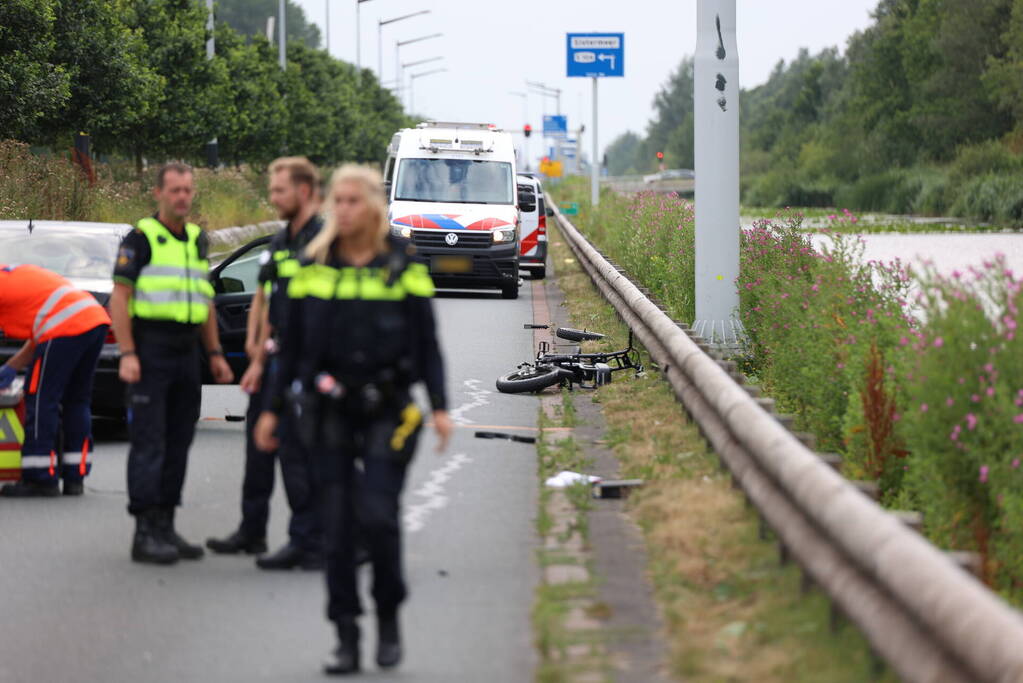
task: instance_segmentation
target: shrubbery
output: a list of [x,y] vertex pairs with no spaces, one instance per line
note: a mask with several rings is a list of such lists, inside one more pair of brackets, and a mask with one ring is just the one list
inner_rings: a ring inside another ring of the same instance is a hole
[[[924,512],[925,532],[939,547],[978,551],[984,559],[984,580],[1015,604],[1023,605],[1023,340],[1018,333],[1019,310],[1023,305],[1023,286],[1000,260],[944,279],[926,267],[914,270],[901,263],[864,262],[862,243],[855,235],[827,234],[817,242],[801,228],[801,217],[793,215],[760,221],[742,234],[739,286],[741,315],[748,333],[747,368],[784,410],[795,413],[798,428],[814,432],[822,449],[841,452],[847,477],[879,481],[884,505]],[[613,259],[656,294],[682,320],[693,319],[695,225],[691,203],[670,196],[603,194],[598,212],[589,210],[583,182],[570,181],[557,189],[558,198],[581,201],[581,214],[574,223]]]
[[[119,164],[96,164],[97,180],[91,187],[81,170],[64,157],[33,154],[24,143],[0,140],[0,219],[73,220],[131,223],[152,212],[155,206],[151,196],[155,168],[138,179],[129,161]],[[196,196],[193,219],[209,230],[272,219],[275,215],[266,200],[263,176],[244,170],[220,170],[196,169]]]

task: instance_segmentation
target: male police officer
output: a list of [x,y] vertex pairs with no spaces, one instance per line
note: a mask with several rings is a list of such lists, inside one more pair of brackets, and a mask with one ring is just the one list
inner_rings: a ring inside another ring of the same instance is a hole
[[[318,214],[320,177],[316,167],[304,157],[289,157],[275,160],[269,168],[269,200],[288,224],[272,238],[260,275],[264,287],[257,290],[249,316],[246,347],[251,362],[240,384],[251,396],[247,418],[246,461],[242,495],[242,519],[238,530],[223,539],[207,539],[207,547],[218,553],[258,553],[266,550],[265,539],[270,497],[273,489],[275,453],[258,450],[251,432],[264,405],[264,373],[273,371],[273,360],[267,361],[267,344],[275,328],[279,330],[284,318],[282,308],[287,302],[287,284],[306,245],[321,228],[322,220]],[[263,569],[319,569],[323,567],[322,530],[314,483],[306,453],[286,421],[282,427],[282,445],[278,453],[287,497],[292,512],[288,543],[274,554],[257,558],[256,565]]]
[[153,217],[143,218],[121,243],[114,274],[115,285],[110,301],[111,318],[121,353],[119,376],[129,387],[129,420],[131,440],[127,469],[129,510],[137,524],[132,547],[133,561],[171,565],[179,559],[198,559],[204,553],[201,547],[187,543],[174,528],[174,512],[181,499],[189,448],[193,438],[201,400],[200,339],[206,350],[213,379],[219,383],[228,383],[234,378],[221,350],[212,302],[213,291],[208,279],[207,238],[199,226],[187,222],[195,192],[194,175],[189,165],[174,162],[159,169],[154,195],[159,209]]

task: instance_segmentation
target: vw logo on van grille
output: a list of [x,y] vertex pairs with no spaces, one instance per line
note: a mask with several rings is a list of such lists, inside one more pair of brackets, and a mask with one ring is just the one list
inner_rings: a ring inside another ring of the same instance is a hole
[[448,233],[445,237],[445,241],[447,245],[451,246],[455,246],[459,240],[458,235],[452,232],[453,233]]

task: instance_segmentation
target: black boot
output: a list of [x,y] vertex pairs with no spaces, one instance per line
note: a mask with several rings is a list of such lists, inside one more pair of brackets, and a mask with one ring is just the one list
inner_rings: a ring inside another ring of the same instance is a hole
[[136,562],[166,565],[176,563],[179,559],[179,553],[175,546],[165,540],[163,534],[159,533],[157,518],[159,514],[155,511],[148,511],[136,515],[136,528],[131,552],[132,560]]
[[402,650],[397,610],[378,612],[378,635],[376,661],[378,666],[385,669],[395,667],[400,663],[402,656]]
[[34,497],[53,497],[61,495],[60,489],[58,483],[40,482],[22,480],[10,484],[6,484],[0,491],[0,496],[17,498]]
[[179,535],[174,526],[174,519],[175,509],[173,508],[161,508],[159,511],[159,530],[165,540],[175,547],[181,559],[192,560],[198,560],[204,555],[204,551],[202,547],[197,545],[191,544]]
[[324,565],[323,553],[305,550],[290,541],[279,550],[272,554],[262,556],[256,559],[256,564],[260,569],[269,570],[288,570],[299,568],[312,571],[323,569]]
[[206,543],[207,548],[218,554],[237,554],[243,552],[247,554],[261,554],[267,551],[266,537],[253,537],[248,535],[240,529],[225,538],[207,538]]
[[360,670],[360,657],[359,644],[360,632],[357,622],[353,618],[339,621],[337,627],[339,642],[337,648],[333,651],[323,667],[324,673],[328,675],[344,675],[356,673]]

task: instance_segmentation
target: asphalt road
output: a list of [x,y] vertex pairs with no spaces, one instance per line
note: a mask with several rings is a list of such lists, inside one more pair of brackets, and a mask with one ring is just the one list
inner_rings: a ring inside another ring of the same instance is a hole
[[[0,681],[11,683],[190,681],[321,681],[320,661],[333,645],[334,633],[324,618],[325,588],[321,573],[269,573],[256,569],[250,557],[206,556],[202,561],[165,568],[133,564],[128,557],[133,524],[125,510],[125,440],[109,435],[98,442],[85,497],[20,501],[0,499]],[[529,681],[535,666],[529,615],[536,581],[534,522],[537,492],[534,448],[524,444],[473,438],[473,425],[535,427],[537,399],[494,393],[493,378],[530,356],[531,334],[521,326],[532,319],[529,283],[516,302],[483,295],[441,298],[437,301],[453,416],[460,426],[446,455],[436,455],[432,432],[423,439],[405,491],[406,560],[411,596],[403,615],[407,657],[401,669],[386,675],[373,670],[373,621],[364,618],[364,675],[374,681]],[[177,527],[194,542],[232,530],[237,523],[243,460],[243,424],[223,421],[226,414],[243,414],[246,400],[237,387],[207,387]],[[274,549],[285,540],[286,504],[279,484],[273,501],[269,542]]]

